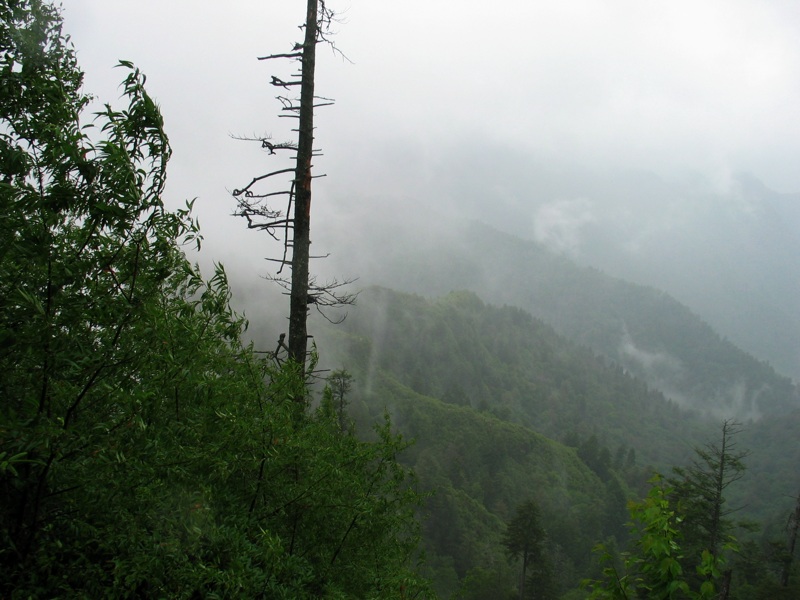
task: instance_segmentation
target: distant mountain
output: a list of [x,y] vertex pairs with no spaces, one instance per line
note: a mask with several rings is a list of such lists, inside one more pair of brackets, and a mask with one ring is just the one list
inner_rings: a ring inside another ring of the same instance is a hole
[[[417,235],[427,236],[433,222],[445,239],[467,219],[538,244],[583,266],[594,267],[619,278],[667,292],[742,349],[773,365],[778,371],[800,381],[800,235],[800,194],[776,193],[751,175],[724,171],[665,175],[635,170],[587,168],[569,161],[542,157],[526,149],[479,140],[463,144],[433,144],[403,158],[404,164],[391,164],[392,155],[373,161],[357,180],[344,182],[344,187],[332,195],[338,213],[318,224],[315,235],[325,237],[330,218],[342,217],[341,227],[335,226],[331,246],[335,257],[344,238],[358,235],[375,225],[374,212],[386,219],[379,242],[390,248],[417,244]],[[379,248],[362,246],[367,255]]]
[[[619,174],[619,179],[630,182],[630,192],[621,194],[610,180],[585,196],[579,206],[551,200],[538,207],[534,216],[539,222],[531,238],[551,245],[568,231],[573,231],[574,243],[567,254],[580,264],[591,265],[613,275],[668,292],[745,350],[769,361],[778,370],[800,381],[800,222],[800,194],[778,194],[751,176],[740,174],[714,185],[699,177],[671,183],[658,178]],[[576,230],[568,229],[577,215],[582,219]]]
[[359,236],[340,237],[337,243],[336,261],[360,277],[361,283],[382,285],[431,297],[460,289],[475,291],[484,301],[520,307],[553,327],[559,333],[614,361],[682,405],[716,417],[759,418],[766,414],[784,414],[800,407],[800,394],[790,379],[778,375],[767,363],[759,361],[719,335],[698,316],[663,291],[623,281],[595,269],[581,266],[562,254],[555,253],[540,244],[504,234],[488,226],[435,217],[402,219],[395,213],[383,211],[364,215]]

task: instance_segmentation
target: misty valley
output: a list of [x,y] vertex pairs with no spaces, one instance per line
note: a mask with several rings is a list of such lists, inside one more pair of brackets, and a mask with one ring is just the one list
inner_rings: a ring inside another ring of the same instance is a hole
[[0,598],[162,598],[564,600],[794,600],[800,597],[797,539],[800,528],[800,316],[797,312],[800,195],[777,193],[751,175],[737,174],[718,186],[698,175],[675,181],[639,171],[576,173],[491,141],[481,148],[447,147],[444,164],[421,175],[418,189],[406,197],[382,184],[374,194],[332,185],[319,194],[337,208],[317,209],[315,111],[333,103],[314,89],[317,48],[342,54],[330,36],[339,16],[321,0],[310,0],[292,49],[258,58],[295,69],[270,77],[291,141],[244,135],[274,164],[230,190],[231,221],[248,233],[226,239],[226,254],[208,256],[195,200],[168,203],[169,127],[143,73],[128,59],[118,63],[120,99],[102,106],[86,91],[78,53],[63,29],[63,9],[45,0],[0,0],[0,542]]

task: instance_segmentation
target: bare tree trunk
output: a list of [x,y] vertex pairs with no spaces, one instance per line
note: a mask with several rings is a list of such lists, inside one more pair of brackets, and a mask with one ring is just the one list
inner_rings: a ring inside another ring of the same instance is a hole
[[719,450],[719,459],[716,473],[713,480],[713,502],[711,508],[711,514],[709,532],[709,549],[712,555],[715,559],[718,557],[720,549],[722,510],[724,499],[724,493],[726,485],[726,472],[729,468],[727,463],[731,430],[731,425],[727,420],[723,423],[722,430],[721,446]]
[[[279,264],[276,275],[269,278],[286,290],[290,298],[289,325],[288,337],[282,332],[273,357],[277,364],[282,364],[281,353],[286,350],[288,360],[299,367],[302,378],[307,376],[308,341],[307,320],[310,307],[314,307],[331,323],[339,323],[345,318],[331,319],[324,310],[354,304],[356,294],[341,291],[351,280],[339,281],[335,279],[318,284],[310,272],[310,261],[312,257],[310,251],[310,225],[312,190],[312,159],[320,153],[314,149],[314,112],[316,108],[333,104],[333,100],[315,96],[316,45],[321,42],[329,44],[334,51],[339,52],[330,39],[330,26],[335,14],[326,7],[325,0],[307,0],[303,42],[294,44],[291,52],[262,56],[258,60],[289,59],[300,63],[299,74],[293,74],[289,80],[272,75],[271,84],[282,91],[277,98],[282,105],[281,116],[297,120],[297,142],[272,142],[271,136],[238,138],[249,141],[257,141],[271,156],[283,152],[295,152],[292,165],[254,177],[246,186],[231,191],[238,203],[236,215],[246,219],[248,228],[264,231],[276,241],[283,240],[282,258],[267,258]],[[292,172],[291,186],[277,191],[261,190],[262,186],[273,184],[276,177],[282,177]],[[285,212],[271,207],[270,202],[278,197],[287,197],[288,205]],[[301,90],[299,99],[288,94],[298,86]],[[285,266],[291,269],[291,277],[280,276]],[[305,401],[305,397],[297,396],[298,402]]]
[[717,596],[717,600],[729,600],[731,582],[732,576],[732,571],[733,570],[729,569],[724,572],[722,578],[722,582],[720,586],[720,591]]
[[781,587],[788,587],[792,564],[797,540],[798,528],[800,528],[800,496],[798,496],[794,513],[790,518],[788,527],[789,533],[787,552],[788,555],[781,575]]
[[295,181],[294,223],[292,249],[292,275],[290,299],[289,336],[288,346],[290,358],[297,362],[304,373],[307,351],[307,325],[309,285],[310,229],[312,166],[314,135],[314,84],[318,18],[318,0],[308,0],[305,33],[302,55],[301,96],[299,118],[299,129]]

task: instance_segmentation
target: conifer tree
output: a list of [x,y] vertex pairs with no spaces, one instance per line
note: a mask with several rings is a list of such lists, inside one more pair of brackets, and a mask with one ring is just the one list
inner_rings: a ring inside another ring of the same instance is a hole
[[[514,516],[508,523],[502,539],[503,544],[509,557],[521,562],[521,571],[519,583],[519,599],[538,598],[533,587],[538,584],[547,587],[550,574],[546,554],[546,533],[541,523],[540,511],[535,501],[530,500],[517,507]],[[534,572],[537,577],[529,577],[529,571]],[[534,586],[528,586],[532,582]]]
[[[674,489],[670,498],[683,518],[680,528],[683,536],[686,555],[693,556],[708,552],[712,558],[722,564],[724,551],[735,548],[732,532],[736,524],[730,517],[737,509],[728,507],[726,492],[730,486],[743,477],[746,469],[744,461],[749,452],[738,450],[735,437],[742,430],[736,421],[725,420],[720,428],[719,441],[695,449],[696,458],[689,467],[676,467],[670,482]],[[730,581],[730,571],[725,571],[725,581]]]

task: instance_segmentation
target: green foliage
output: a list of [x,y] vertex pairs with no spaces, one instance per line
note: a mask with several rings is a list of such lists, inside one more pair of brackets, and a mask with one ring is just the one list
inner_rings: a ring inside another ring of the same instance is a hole
[[277,369],[240,341],[246,322],[230,308],[231,290],[221,265],[207,281],[187,260],[181,247],[201,240],[190,207],[169,213],[161,202],[170,150],[159,109],[144,89],[144,76],[126,62],[123,88],[127,106],[119,111],[107,105],[89,126],[81,120],[89,98],[80,91],[82,75],[61,32],[59,12],[39,0],[1,0],[0,9],[0,337],[0,597],[50,597],[132,598],[139,597],[397,598],[427,595],[427,584],[416,575],[417,510],[421,500],[409,471],[396,460],[406,444],[384,420],[369,443],[345,432],[332,398],[343,408],[345,387],[327,391],[314,412],[294,400],[310,394],[298,367],[291,363]]
[[547,534],[541,522],[540,511],[535,501],[528,500],[516,508],[513,518],[508,523],[502,539],[502,543],[509,557],[521,561],[521,569],[519,598],[534,598],[543,600],[555,598],[552,579],[552,568],[546,550]]
[[672,509],[669,497],[673,490],[665,485],[661,476],[657,475],[651,479],[652,486],[647,496],[641,503],[630,503],[631,526],[636,552],[623,554],[622,568],[606,545],[601,544],[595,549],[606,565],[603,569],[603,579],[583,582],[592,590],[591,599],[625,600],[642,599],[664,600],[677,598],[704,599],[714,598],[718,589],[714,582],[721,578],[722,560],[706,550],[691,559],[701,580],[691,588],[682,564],[685,558],[681,530],[682,517]]
[[[518,425],[514,425],[473,409],[451,405],[416,394],[387,375],[376,373],[371,382],[371,390],[363,393],[368,404],[376,408],[385,402],[398,429],[416,441],[401,458],[418,475],[420,489],[433,492],[423,506],[423,539],[428,565],[443,597],[460,589],[469,598],[496,598],[498,589],[515,590],[518,583],[517,573],[509,568],[502,543],[502,534],[516,507],[532,497],[536,498],[548,535],[545,552],[552,561],[554,586],[561,592],[577,585],[580,573],[587,568],[593,542],[600,537],[603,491],[603,484],[577,457],[574,451]],[[494,591],[482,596],[467,581]],[[495,582],[493,586],[484,582],[487,578]]]
[[[695,449],[696,458],[692,465],[686,468],[674,468],[675,476],[669,480],[673,488],[670,500],[683,517],[681,527],[687,556],[701,555],[715,565],[738,550],[738,542],[731,532],[738,524],[732,520],[731,515],[736,510],[728,508],[726,495],[729,487],[744,476],[745,468],[743,460],[749,453],[737,451],[735,437],[741,431],[737,423],[727,420],[721,425],[719,441]],[[708,575],[698,573],[695,579],[699,581]]]
[[592,589],[591,597],[596,599],[673,598],[680,592],[685,592],[689,589],[681,578],[682,572],[678,559],[679,545],[674,513],[668,510],[669,503],[666,497],[667,492],[660,484],[660,479],[655,478],[649,496],[640,504],[631,503],[630,510],[640,555],[624,557],[624,569],[620,571],[613,557],[604,545],[599,545],[597,551],[601,556],[601,561],[609,564],[603,570],[604,580],[587,582]]

